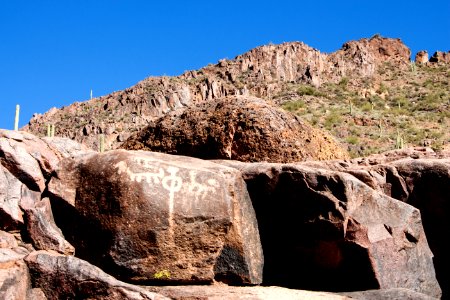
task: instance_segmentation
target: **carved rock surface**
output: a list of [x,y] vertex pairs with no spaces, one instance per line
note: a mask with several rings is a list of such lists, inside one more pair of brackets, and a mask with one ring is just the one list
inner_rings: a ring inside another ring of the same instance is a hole
[[77,256],[87,260],[123,280],[139,282],[166,281],[177,283],[205,283],[217,280],[233,283],[243,283],[256,284],[261,282],[263,259],[258,230],[253,208],[240,173],[234,169],[192,158],[140,151],[115,150],[100,154],[91,154],[64,161],[49,185],[55,220],[67,238],[75,247]]
[[441,293],[435,274],[432,261],[433,255],[429,249],[423,229],[419,210],[371,188],[350,174],[308,166],[307,164],[292,164],[246,163],[222,161],[226,166],[233,166],[243,173],[257,215],[265,257],[264,284],[285,286],[305,289],[335,291],[348,291],[374,289],[403,288],[409,289],[435,297],[439,297]]
[[58,299],[77,299],[136,300],[161,300],[170,299],[158,294],[148,291],[143,288],[122,282],[107,274],[100,269],[92,265],[87,262],[72,256],[66,256],[45,251],[36,251],[28,255],[25,260],[33,275],[33,285],[39,287],[43,290],[45,295],[49,300]]
[[326,82],[337,83],[344,77],[353,77],[360,81],[375,74],[379,65],[389,63],[399,69],[410,67],[410,50],[398,39],[374,37],[345,43],[340,50],[330,54],[324,53],[301,42],[291,42],[278,45],[266,45],[255,48],[230,60],[222,60],[218,63],[195,71],[188,71],[178,77],[150,77],[127,89],[85,102],[77,102],[60,109],[53,108],[43,115],[35,115],[24,129],[37,134],[45,134],[48,122],[55,123],[57,135],[71,138],[83,143],[94,149],[98,149],[99,134],[105,134],[106,149],[113,149],[119,146],[124,134],[134,132],[146,126],[148,122],[179,108],[219,98],[237,95],[252,96],[269,99],[278,94],[286,83],[321,85]]
[[348,158],[348,155],[332,137],[323,131],[314,128],[293,114],[287,112],[268,105],[264,100],[253,97],[235,96],[203,103],[196,106],[173,112],[159,119],[129,138],[121,147],[125,149],[134,150],[140,149],[166,153],[190,156],[206,159],[230,159],[244,161],[288,162],[308,160],[341,159]]

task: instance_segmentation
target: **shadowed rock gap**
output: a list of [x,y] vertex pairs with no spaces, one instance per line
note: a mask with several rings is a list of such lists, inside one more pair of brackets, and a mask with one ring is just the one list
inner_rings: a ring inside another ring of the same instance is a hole
[[[265,260],[263,280],[263,285],[275,285],[299,289],[337,291],[347,291],[375,289],[380,287],[371,269],[366,268],[370,265],[367,250],[359,245],[342,240],[344,233],[342,228],[337,227],[333,224],[324,220],[320,224],[316,222],[312,227],[309,223],[321,215],[326,215],[334,209],[333,205],[322,196],[309,188],[305,180],[301,178],[300,174],[285,174],[275,175],[276,184],[267,175],[260,175],[246,180],[249,192],[256,212]],[[342,184],[334,180],[332,184],[341,187],[337,191],[342,190]],[[337,213],[336,218],[342,217]]]

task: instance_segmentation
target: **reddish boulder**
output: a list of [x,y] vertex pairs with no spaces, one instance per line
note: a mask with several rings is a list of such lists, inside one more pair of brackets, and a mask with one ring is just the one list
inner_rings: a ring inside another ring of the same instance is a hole
[[24,222],[23,217],[23,213],[20,208],[19,203],[20,205],[21,193],[23,184],[15,177],[4,167],[0,164],[0,229],[5,230],[19,229]]
[[117,280],[113,277],[105,273],[100,269],[92,265],[87,262],[72,256],[66,256],[45,251],[36,251],[28,255],[25,260],[29,268],[33,275],[32,281],[34,286],[41,288],[48,299],[94,299],[111,300],[115,299],[120,300],[163,300],[170,299],[161,295],[148,291],[141,287],[125,283]]
[[59,152],[57,147],[51,146],[52,140],[46,142],[28,133],[4,130],[0,130],[0,228],[7,230],[19,230],[26,229],[27,234],[37,249],[53,250],[68,254],[73,252],[73,248],[64,238],[61,232],[54,223],[50,206],[48,200],[41,200],[41,194],[44,190],[46,182],[62,157],[81,152],[83,149],[78,149],[76,142],[65,142],[67,149]]
[[444,298],[450,296],[450,260],[447,254],[450,250],[447,242],[442,237],[442,228],[450,228],[450,222],[447,216],[450,212],[450,159],[450,155],[444,152],[436,153],[428,148],[410,148],[401,150],[392,151],[364,158],[359,158],[347,161],[308,162],[304,164],[316,168],[323,168],[348,173],[356,177],[374,189],[396,199],[407,203],[419,209],[423,220],[423,225],[430,248],[434,255],[433,259],[437,278],[443,290]]
[[261,163],[253,164],[225,161],[221,161],[225,165],[234,167],[242,172],[247,185],[258,220],[265,260],[263,284],[276,285],[315,290],[338,291],[349,291],[373,289],[406,288],[438,298],[441,293],[435,274],[432,261],[433,255],[429,249],[423,229],[419,210],[373,189],[350,174],[307,166],[307,163],[299,164],[275,164]]
[[257,284],[261,282],[263,259],[255,215],[241,174],[234,169],[192,158],[140,151],[115,150],[100,154],[92,154],[63,161],[49,184],[49,188],[56,222],[67,238],[75,247],[77,256],[87,260],[123,280],[139,282],[167,281],[174,283],[207,283],[217,280],[232,283]]
[[74,248],[70,243],[66,241],[60,229],[56,225],[54,221],[49,199],[45,198],[41,200],[32,198],[37,196],[30,192],[26,195],[22,195],[21,207],[25,213],[25,218],[26,220],[25,225],[28,236],[31,240],[35,249],[42,250],[53,250],[63,254],[70,255],[74,254]]
[[129,138],[121,147],[130,150],[145,150],[196,157],[206,159],[230,159],[244,161],[292,162],[307,160],[342,159],[348,158],[346,151],[328,134],[311,126],[293,114],[271,106],[263,100],[253,97],[236,96],[214,100],[167,114]]
[[29,297],[38,291],[32,291],[31,286],[30,275],[27,267],[23,259],[28,253],[26,249],[18,246],[18,244],[14,236],[6,232],[0,231],[0,299],[22,300],[23,299],[40,299],[38,298],[33,298]]

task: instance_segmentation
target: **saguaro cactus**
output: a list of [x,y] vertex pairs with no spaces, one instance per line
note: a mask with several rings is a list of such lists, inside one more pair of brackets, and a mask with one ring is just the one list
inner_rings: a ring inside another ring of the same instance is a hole
[[47,137],[54,137],[55,135],[55,125],[53,124],[47,124]]
[[104,134],[100,134],[99,140],[100,138],[99,152],[104,152],[105,150],[105,138]]
[[15,117],[14,130],[18,131],[19,118],[20,110],[20,105],[16,105]]
[[396,149],[403,149],[404,147],[404,140],[402,136],[401,136],[399,131],[397,129],[396,145]]

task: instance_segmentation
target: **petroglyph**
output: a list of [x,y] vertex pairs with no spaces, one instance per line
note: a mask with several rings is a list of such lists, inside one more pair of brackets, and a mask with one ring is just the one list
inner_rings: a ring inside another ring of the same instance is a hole
[[217,188],[221,187],[219,183],[216,179],[210,178],[206,181],[208,183],[206,184],[198,183],[196,178],[197,172],[195,171],[190,171],[189,174],[190,182],[188,186],[188,191],[195,194],[195,197],[196,201],[205,199],[205,198],[208,194],[209,193],[215,193]]
[[170,165],[167,169],[170,175],[163,178],[162,184],[163,188],[169,191],[169,228],[172,239],[173,237],[173,229],[175,224],[174,221],[174,197],[175,193],[179,191],[181,189],[182,185],[182,178],[175,175],[179,170],[178,168],[171,166]]
[[[152,159],[141,158],[134,158],[132,162],[150,171],[133,172],[129,167],[125,161],[118,162],[115,166],[118,170],[118,174],[126,174],[133,181],[140,182],[144,181],[150,184],[160,185],[169,192],[169,222],[172,227],[172,218],[174,210],[174,202],[175,194],[183,188],[183,178],[176,174],[181,170],[177,167],[173,166],[161,167],[159,162]],[[194,195],[193,206],[197,206],[198,202],[206,199],[208,195],[214,196],[220,186],[220,182],[213,178],[209,178],[204,182],[199,182],[197,176],[199,171],[191,170],[189,172],[189,180],[186,184],[187,192]]]
[[[122,161],[118,163],[114,166],[118,169],[119,174],[125,173],[129,176],[130,180],[139,182],[139,183],[144,180],[149,183],[157,184],[161,184],[161,183],[165,176],[164,169],[160,168],[158,168],[158,172],[156,173],[149,172],[141,173],[136,173],[132,172],[125,162],[123,161]],[[155,165],[151,167],[155,168]]]

